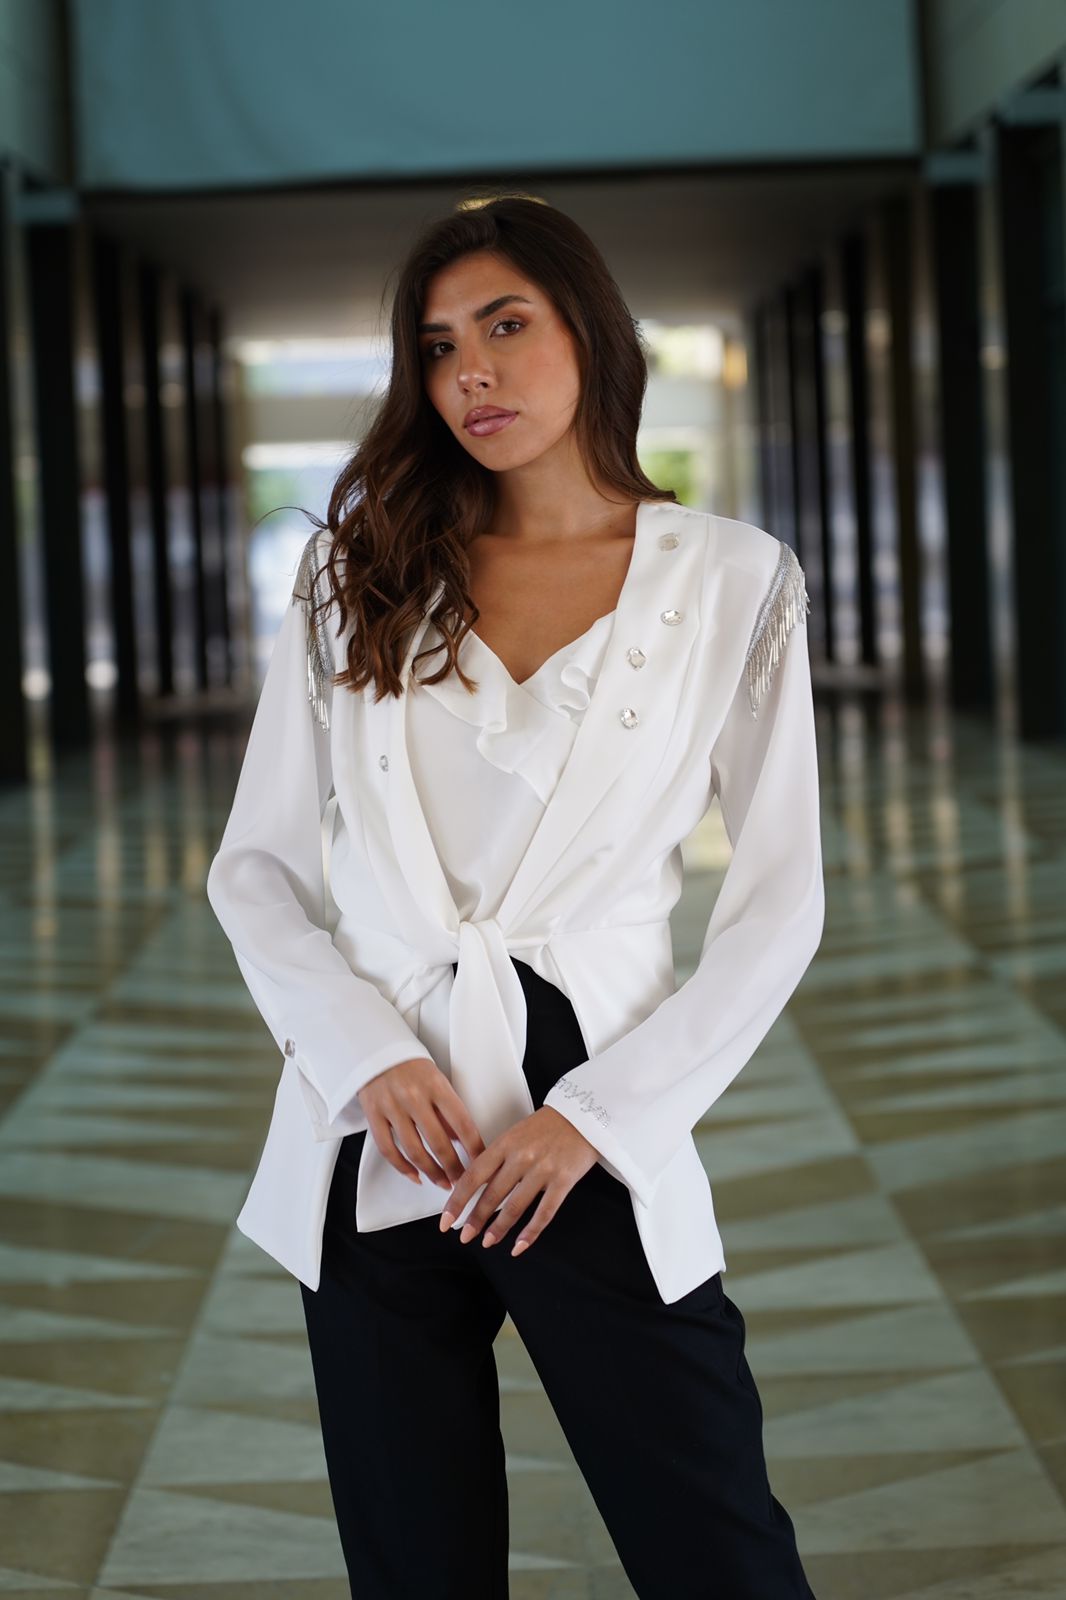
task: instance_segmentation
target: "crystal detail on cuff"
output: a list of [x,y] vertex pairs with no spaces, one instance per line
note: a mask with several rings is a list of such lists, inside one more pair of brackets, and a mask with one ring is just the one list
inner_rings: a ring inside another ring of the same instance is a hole
[[603,1105],[595,1101],[590,1091],[583,1088],[565,1074],[557,1080],[555,1087],[562,1087],[563,1092],[568,1099],[577,1099],[583,1110],[593,1115],[604,1125],[608,1125],[612,1119]]

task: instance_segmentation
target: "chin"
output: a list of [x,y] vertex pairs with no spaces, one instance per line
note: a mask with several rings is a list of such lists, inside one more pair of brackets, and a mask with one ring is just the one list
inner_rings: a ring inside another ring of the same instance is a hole
[[467,446],[468,452],[482,466],[490,471],[510,470],[523,466],[537,458],[539,451],[507,452],[499,448],[486,450],[482,452],[472,450]]

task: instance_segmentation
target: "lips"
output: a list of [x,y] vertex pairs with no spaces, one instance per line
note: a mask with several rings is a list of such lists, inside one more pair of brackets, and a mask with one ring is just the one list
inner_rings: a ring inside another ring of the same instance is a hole
[[517,413],[505,411],[500,408],[490,407],[480,407],[471,411],[464,420],[465,429],[476,436],[485,436],[498,432],[515,419]]
[[498,407],[492,404],[485,404],[470,408],[463,418],[464,427],[474,422],[494,416],[515,414],[507,408]]

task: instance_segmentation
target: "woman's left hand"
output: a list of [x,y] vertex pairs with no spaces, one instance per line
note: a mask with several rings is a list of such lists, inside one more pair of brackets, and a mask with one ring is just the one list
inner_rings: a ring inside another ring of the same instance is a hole
[[544,1197],[510,1253],[515,1256],[532,1243],[554,1216],[571,1189],[596,1162],[598,1150],[564,1117],[552,1107],[543,1106],[498,1136],[472,1161],[454,1187],[440,1220],[441,1232],[446,1232],[480,1186],[487,1186],[460,1232],[461,1243],[469,1243],[491,1217],[493,1222],[481,1241],[486,1248],[503,1237],[542,1191]]

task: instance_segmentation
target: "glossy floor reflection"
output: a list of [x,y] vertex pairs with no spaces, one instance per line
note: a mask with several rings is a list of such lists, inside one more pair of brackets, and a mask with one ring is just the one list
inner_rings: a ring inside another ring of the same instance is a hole
[[[728,1254],[727,1292],[745,1311],[774,1490],[790,1509],[818,1600],[1023,1600],[1066,1593],[1066,750],[996,740],[980,722],[819,704],[828,913],[823,945],[781,1021],[698,1130]],[[342,1600],[348,1594],[326,1483],[297,1284],[232,1227],[265,1129],[280,1062],[203,895],[204,877],[231,800],[243,737],[239,722],[157,729],[119,750],[103,744],[0,800],[3,971],[0,1154],[0,1591],[7,1600],[119,1596],[185,1600]],[[511,1487],[512,1600],[619,1600],[633,1594],[511,1323],[497,1341]],[[680,978],[692,969],[725,853],[716,809],[686,848],[690,871],[675,921]]]

